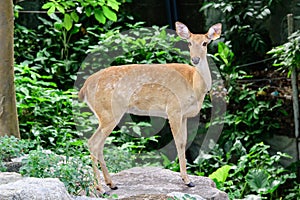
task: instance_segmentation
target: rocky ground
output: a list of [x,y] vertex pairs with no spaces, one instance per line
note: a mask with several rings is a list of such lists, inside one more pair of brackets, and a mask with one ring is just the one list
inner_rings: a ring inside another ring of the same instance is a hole
[[[117,197],[117,199],[130,200],[149,200],[153,199],[157,200],[174,199],[187,195],[197,200],[211,199],[218,200],[227,200],[228,198],[227,194],[216,189],[214,182],[210,178],[195,176],[190,176],[191,180],[196,184],[196,187],[190,188],[184,185],[178,173],[156,167],[138,167],[122,171],[112,176],[113,181],[117,184],[119,190],[111,190],[107,187],[105,187],[106,191],[113,197]],[[3,200],[54,200],[90,200],[103,199],[105,198],[85,197],[84,196],[72,197],[68,193],[62,182],[57,179],[49,178],[42,179],[36,178],[23,177],[19,174],[14,172],[5,172],[0,174],[0,199]]]

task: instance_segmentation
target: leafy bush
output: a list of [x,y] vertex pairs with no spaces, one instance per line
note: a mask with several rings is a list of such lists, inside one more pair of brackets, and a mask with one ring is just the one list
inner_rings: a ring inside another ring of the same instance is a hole
[[241,142],[237,140],[229,152],[225,153],[223,149],[218,145],[209,153],[202,152],[195,161],[193,166],[197,168],[196,174],[209,176],[211,178],[215,181],[218,188],[228,193],[230,199],[238,199],[246,197],[248,195],[256,195],[260,197],[266,197],[271,200],[279,189],[278,188],[284,184],[287,180],[296,178],[296,174],[288,170],[287,170],[279,164],[280,158],[288,158],[290,157],[286,154],[278,152],[277,154],[271,156],[267,150],[271,147],[260,142],[256,144],[248,151],[243,147]]
[[43,25],[38,26],[37,30],[31,30],[23,26],[16,24],[15,34],[15,40],[14,44],[15,50],[16,63],[20,63],[27,62],[28,68],[35,68],[35,72],[41,75],[50,76],[48,80],[57,84],[58,88],[66,90],[72,87],[76,77],[75,75],[79,68],[82,61],[86,55],[87,47],[94,39],[85,35],[74,41],[73,40],[63,41],[61,38],[63,37],[61,32],[52,27],[53,22],[48,19],[39,18],[43,23]]
[[[226,114],[223,121],[215,121],[211,123],[224,123],[223,131],[220,139],[219,144],[229,149],[237,138],[238,139],[244,142],[242,143],[247,147],[261,141],[263,137],[261,133],[264,133],[264,137],[271,133],[279,127],[279,122],[273,117],[284,113],[281,100],[265,98],[264,93],[268,92],[268,87],[259,88],[255,87],[251,81],[252,76],[247,74],[246,72],[241,69],[236,67],[232,64],[235,57],[235,55],[225,43],[220,42],[218,45],[218,51],[214,56],[215,61],[220,65],[220,73],[225,80],[225,84],[227,88],[227,99],[228,105]],[[241,82],[245,80],[245,83]]]
[[[37,73],[39,67],[29,67],[27,62],[25,62],[15,66],[16,73],[15,77],[17,101],[17,107],[19,115],[20,133],[21,131],[22,138],[29,138],[36,141],[45,147],[52,148],[58,148],[62,151],[66,150],[67,141],[69,146],[76,145],[76,142],[72,143],[75,139],[79,139],[82,135],[76,129],[76,125],[73,118],[73,106],[77,106],[81,105],[77,101],[73,99],[77,95],[76,91],[72,90],[63,91],[58,89],[55,83],[48,81],[52,76],[42,76]],[[89,126],[89,121],[85,121],[87,126]]]
[[[88,53],[92,53],[98,60],[97,64],[101,64],[104,63],[112,65],[119,65],[137,63],[149,64],[152,63],[172,63],[170,62],[187,63],[186,57],[183,57],[188,55],[188,51],[183,51],[176,47],[181,39],[171,34],[167,31],[167,27],[161,27],[154,26],[150,28],[141,28],[139,24],[137,24],[132,31],[122,32],[120,34],[118,30],[114,30],[98,36],[102,38],[98,44],[94,46],[90,46]],[[100,66],[103,67],[109,67],[107,66]],[[96,57],[101,54],[101,56]]]
[[[56,83],[60,89],[66,90],[72,87],[78,70],[83,60],[86,56],[86,51],[90,45],[96,44],[99,38],[97,36],[112,27],[114,21],[116,21],[119,14],[119,9],[122,4],[126,2],[130,2],[130,0],[86,0],[66,1],[68,0],[59,1],[53,0],[44,3],[43,8],[48,10],[48,16],[38,17],[41,23],[34,31],[15,23],[15,51],[17,64],[26,61],[34,62],[34,66],[39,66],[39,74],[44,75],[52,75],[52,81]],[[18,17],[18,10],[20,6],[15,6],[16,17]],[[117,28],[127,27],[127,25],[120,26],[120,20]],[[124,20],[124,13],[120,12],[120,17]],[[106,19],[113,20],[108,22]]]
[[137,123],[131,122],[130,123],[126,123],[118,130],[112,132],[111,136],[107,138],[106,144],[110,146],[104,148],[105,161],[106,160],[108,164],[107,165],[110,171],[115,173],[120,171],[126,169],[138,166],[144,166],[149,165],[154,166],[161,166],[160,157],[160,153],[155,151],[149,147],[149,142],[152,141],[152,145],[158,143],[157,136],[151,136],[151,126],[149,123],[141,122]]
[[90,187],[94,180],[92,172],[91,164],[91,160],[89,156],[75,157],[71,157],[59,156],[53,152],[45,151],[39,148],[30,152],[27,159],[22,160],[23,165],[20,170],[21,174],[25,176],[44,178],[50,177],[53,178],[59,178],[65,185],[69,193],[73,195],[77,195],[81,192],[86,192],[88,195],[96,191],[91,191]]
[[35,147],[35,141],[33,140],[21,140],[13,136],[7,137],[9,136],[2,136],[4,137],[0,137],[0,160],[7,161],[11,161],[11,158],[15,158],[23,155],[27,153],[32,149]]
[[12,158],[15,158],[23,155],[27,153],[32,149],[33,149],[35,145],[35,141],[25,140],[19,140],[19,139],[14,137],[14,136],[9,137],[7,136],[2,136],[4,137],[0,137],[0,171],[6,171],[7,169],[5,165],[4,166],[4,162],[10,162]]

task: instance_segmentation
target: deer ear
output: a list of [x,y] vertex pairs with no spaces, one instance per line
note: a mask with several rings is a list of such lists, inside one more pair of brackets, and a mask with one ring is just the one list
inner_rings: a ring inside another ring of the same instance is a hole
[[219,23],[217,24],[216,24],[209,28],[209,29],[206,35],[210,40],[215,40],[219,38],[221,34],[222,25],[223,24]]
[[176,28],[176,31],[179,36],[183,39],[189,39],[191,35],[191,34],[188,28],[187,27],[187,26],[180,22],[176,22],[175,24]]

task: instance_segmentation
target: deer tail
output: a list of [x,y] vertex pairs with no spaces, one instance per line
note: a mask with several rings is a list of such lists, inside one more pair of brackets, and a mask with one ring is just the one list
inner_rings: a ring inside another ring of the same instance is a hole
[[78,96],[79,100],[83,101],[85,97],[86,90],[86,86],[84,85],[80,90],[78,94]]

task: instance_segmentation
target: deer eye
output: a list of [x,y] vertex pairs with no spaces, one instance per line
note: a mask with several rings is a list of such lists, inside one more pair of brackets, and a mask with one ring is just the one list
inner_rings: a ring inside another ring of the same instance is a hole
[[203,46],[207,46],[208,43],[207,42],[203,42],[202,45]]
[[193,45],[192,44],[191,42],[188,42],[188,45],[189,47]]

